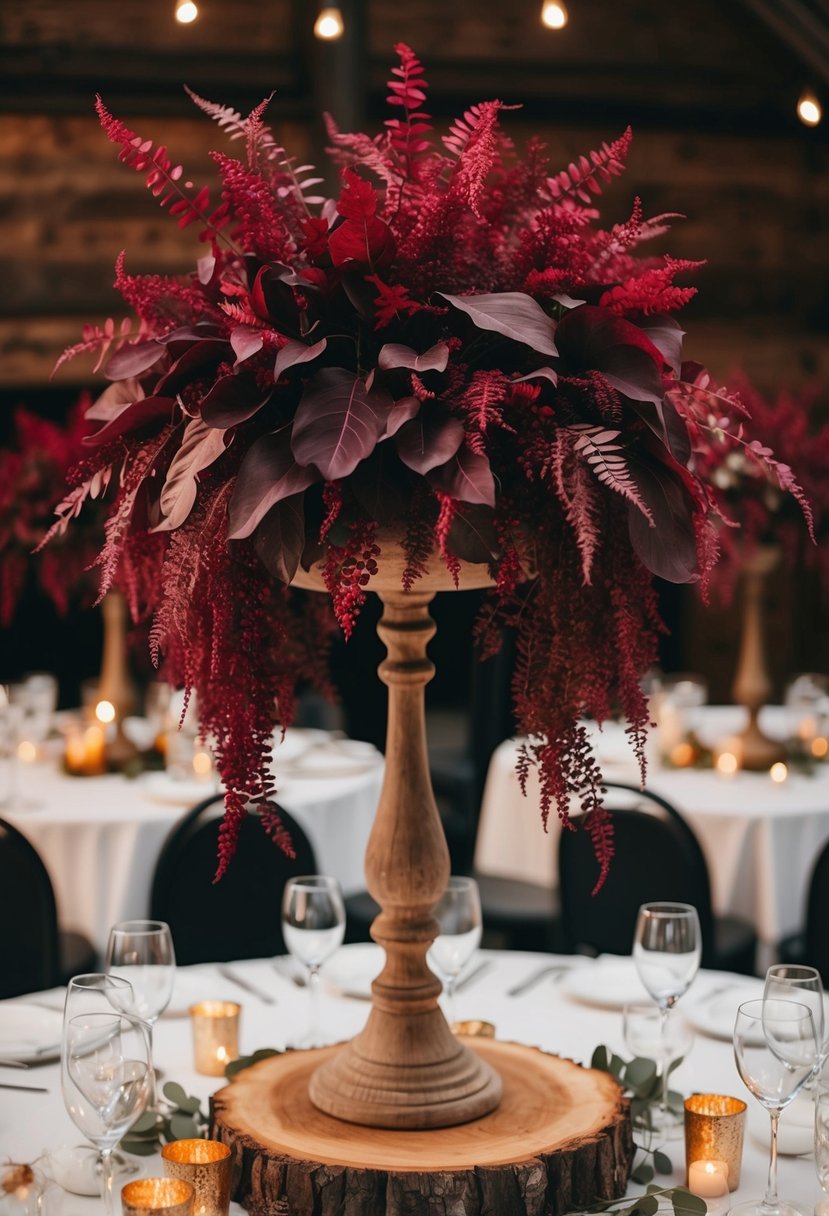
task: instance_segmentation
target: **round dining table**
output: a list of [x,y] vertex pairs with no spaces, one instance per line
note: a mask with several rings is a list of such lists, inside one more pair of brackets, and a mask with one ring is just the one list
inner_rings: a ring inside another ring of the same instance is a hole
[[[685,817],[698,839],[708,865],[714,914],[741,916],[755,927],[759,941],[758,966],[762,971],[776,956],[779,943],[803,927],[808,882],[816,856],[829,840],[829,763],[815,763],[807,773],[790,765],[784,780],[777,783],[769,773],[739,771],[727,776],[713,769],[670,768],[660,764],[656,732],[649,748],[646,789],[665,798]],[[532,769],[524,797],[514,770],[522,740],[513,738],[499,745],[491,759],[482,803],[474,861],[477,871],[558,888],[558,821],[552,812],[545,832],[540,819],[538,782]],[[640,775],[622,725],[610,722],[601,729],[590,726],[594,747],[606,780],[639,785]],[[746,712],[735,706],[704,706],[694,711],[693,724],[703,743],[712,747],[738,732]],[[759,722],[771,737],[785,734],[785,712],[781,706],[763,709]]]
[[[483,1019],[493,1024],[497,1038],[524,1043],[588,1064],[595,1048],[603,1043],[626,1059],[621,1003],[640,994],[630,958],[589,960],[519,952],[479,951],[462,974],[454,1002],[458,1019]],[[166,1081],[177,1081],[206,1108],[208,1097],[226,1082],[195,1072],[188,1006],[201,999],[232,999],[242,1004],[239,1050],[244,1056],[264,1047],[282,1049],[301,1037],[308,1025],[308,990],[297,985],[285,959],[236,961],[222,972],[212,964],[178,969],[172,1001],[154,1030],[155,1060]],[[676,1008],[696,1030],[690,1048],[672,1077],[672,1087],[687,1095],[693,1091],[736,1096],[748,1102],[740,1184],[731,1203],[763,1196],[769,1146],[769,1116],[745,1089],[735,1068],[731,1036],[737,1005],[762,991],[762,982],[720,972],[700,972]],[[11,1161],[35,1163],[44,1178],[53,1173],[52,1158],[84,1140],[63,1107],[58,1062],[46,1062],[23,1071],[0,1066],[0,1152]],[[321,1038],[328,1043],[344,1039],[361,1030],[369,1011],[368,984],[380,964],[379,946],[344,946],[325,968],[321,999]],[[822,1195],[811,1153],[810,1099],[799,1099],[781,1120],[779,1193],[809,1215]],[[51,1181],[44,1197],[43,1216],[100,1216],[101,1199],[77,1197]],[[0,1003],[0,1051],[9,1040],[3,1029],[19,1008],[34,1004],[60,1011],[64,993],[54,990]],[[673,1169],[655,1180],[661,1186],[683,1185],[685,1178],[684,1143],[681,1139],[663,1142]],[[126,1159],[135,1176],[157,1176],[163,1172],[159,1156]],[[5,1089],[9,1083],[37,1087],[45,1092]],[[55,1012],[55,1036],[60,1037],[60,1014]],[[122,1173],[116,1182],[120,1185],[130,1176]],[[643,1190],[631,1183],[630,1194]]]
[[[215,780],[177,780],[164,772],[147,772],[133,779],[117,774],[89,777],[67,777],[54,761],[19,765],[18,796],[13,806],[3,808],[3,816],[27,837],[43,859],[54,888],[61,927],[81,931],[103,955],[112,923],[147,916],[154,868],[166,838],[177,821],[195,804],[219,791]],[[285,760],[281,762],[280,745],[275,743],[277,800],[307,834],[315,853],[318,871],[337,877],[346,896],[364,889],[363,860],[383,778],[383,757],[371,745],[341,738],[332,733],[315,730],[295,730],[286,737]]]

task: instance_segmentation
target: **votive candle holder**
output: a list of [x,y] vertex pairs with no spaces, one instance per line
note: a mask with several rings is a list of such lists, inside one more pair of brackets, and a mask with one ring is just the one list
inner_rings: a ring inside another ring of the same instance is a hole
[[200,1074],[212,1076],[223,1076],[227,1064],[239,1057],[238,1041],[241,1006],[235,1002],[214,1000],[200,1002],[190,1007],[190,1013],[193,1036],[195,1070]]
[[689,1179],[692,1165],[701,1162],[724,1163],[727,1170],[728,1190],[733,1193],[739,1185],[747,1104],[741,1099],[725,1095],[696,1093],[689,1096],[684,1103],[684,1124],[686,1155],[686,1185]]
[[134,1180],[128,1183],[122,1188],[121,1195],[123,1216],[193,1216],[194,1188],[192,1184],[181,1179],[165,1177],[151,1177]]
[[194,1187],[194,1216],[227,1216],[229,1210],[231,1181],[231,1155],[229,1147],[215,1140],[193,1139],[185,1139],[167,1143],[161,1150],[165,1173],[168,1177],[182,1179]]

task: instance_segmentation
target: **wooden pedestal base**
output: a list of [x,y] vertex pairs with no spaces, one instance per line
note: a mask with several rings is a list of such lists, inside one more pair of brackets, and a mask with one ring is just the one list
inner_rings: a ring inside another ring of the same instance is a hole
[[324,1216],[424,1216],[463,1211],[466,1216],[550,1216],[624,1194],[634,1150],[628,1108],[611,1076],[519,1044],[477,1039],[465,1041],[503,1078],[503,1096],[500,1106],[489,1115],[462,1126],[439,1130],[406,1131],[364,1128],[332,1118],[313,1106],[308,1093],[311,1073],[342,1049],[328,1048],[273,1057],[246,1070],[212,1098],[212,1135],[232,1148],[234,1197],[255,1216],[303,1216],[312,1211]]

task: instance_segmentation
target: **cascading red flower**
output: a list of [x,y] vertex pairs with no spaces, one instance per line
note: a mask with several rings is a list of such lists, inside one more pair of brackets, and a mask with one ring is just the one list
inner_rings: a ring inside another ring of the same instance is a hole
[[[692,582],[710,559],[709,491],[692,464],[684,401],[696,391],[680,380],[681,329],[667,314],[695,292],[674,282],[692,263],[636,255],[639,243],[665,230],[662,219],[645,220],[638,200],[629,219],[606,230],[597,226],[596,198],[623,169],[631,132],[555,173],[538,139],[520,157],[500,125],[507,107],[495,99],[469,108],[439,143],[426,112],[427,82],[414,52],[401,44],[389,88],[394,115],[377,137],[328,129],[343,183],[337,200],[324,200],[311,166],[296,166],[264,123],[264,105],[247,117],[193,95],[196,104],[247,147],[245,161],[217,154],[221,198],[191,184],[166,151],[130,131],[98,102],[103,129],[181,227],[196,225],[205,248],[188,282],[128,275],[119,259],[117,285],[141,318],[137,338],[108,327],[87,333],[72,353],[108,347],[105,373],[114,383],[95,407],[97,468],[119,474],[102,563],[104,583],[127,576],[154,614],[152,645],[174,677],[197,690],[204,733],[211,735],[228,794],[220,871],[231,855],[235,829],[247,803],[271,804],[271,723],[290,723],[297,679],[325,681],[320,617],[296,606],[290,584],[299,566],[324,557],[325,580],[340,626],[349,634],[382,555],[383,525],[398,524],[407,558],[403,586],[414,587],[430,560],[488,562],[495,585],[477,631],[484,652],[496,646],[499,625],[511,624],[519,636],[514,691],[519,726],[531,736],[521,763],[540,766],[544,817],[554,805],[565,819],[574,795],[588,812],[602,881],[612,855],[612,832],[601,806],[601,777],[579,720],[622,710],[641,761],[648,715],[638,673],[653,660],[659,627],[650,576]],[[74,494],[83,498],[94,477],[89,470]]]

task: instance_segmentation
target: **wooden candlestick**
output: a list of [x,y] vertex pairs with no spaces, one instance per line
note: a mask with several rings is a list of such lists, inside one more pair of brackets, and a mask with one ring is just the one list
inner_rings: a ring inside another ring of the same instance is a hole
[[782,745],[768,738],[761,730],[758,723],[759,710],[769,701],[772,689],[768,668],[765,642],[764,599],[766,581],[780,560],[780,548],[762,545],[745,559],[742,569],[742,603],[743,611],[742,632],[737,670],[732,690],[734,701],[748,708],[749,718],[747,726],[737,737],[741,742],[741,767],[753,771],[766,771],[773,764],[785,758],[785,750]]
[[97,693],[98,700],[110,702],[115,710],[115,733],[107,748],[108,761],[114,768],[119,768],[134,758],[139,750],[123,732],[123,720],[134,709],[136,702],[136,691],[128,668],[126,635],[128,615],[126,600],[120,591],[112,589],[104,596],[101,605],[104,627],[102,664]]

